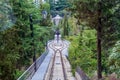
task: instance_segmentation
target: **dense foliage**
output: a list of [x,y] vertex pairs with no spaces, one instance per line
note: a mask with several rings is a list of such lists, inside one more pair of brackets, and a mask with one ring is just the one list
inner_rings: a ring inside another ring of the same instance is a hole
[[73,7],[73,11],[77,12],[75,13],[75,17],[78,19],[78,23],[81,24],[83,23],[81,22],[86,22],[86,24],[93,28],[97,29],[98,22],[97,18],[98,20],[98,16],[99,17],[101,17],[102,25],[102,35],[101,33],[102,40],[102,44],[104,44],[103,47],[103,51],[105,48],[105,50],[107,49],[108,51],[108,48],[112,47],[113,43],[114,45],[115,43],[119,38],[119,13],[118,15],[119,11],[119,6],[120,8],[119,2],[120,4],[119,0],[118,1],[114,0],[108,1],[107,0],[101,1],[101,10],[102,10],[100,14],[100,16],[98,14],[98,9],[99,5],[98,4],[98,0],[94,0],[88,1],[90,0],[86,1],[79,0],[75,1],[75,6]]
[[50,7],[51,15],[54,16],[57,14],[61,15],[63,18],[64,14],[63,10],[67,9],[70,5],[69,1],[67,0],[49,0]]
[[[74,16],[77,20],[77,24],[80,25],[86,25],[92,29],[95,29],[97,32],[97,37],[98,35],[97,39],[101,40],[101,42],[98,47],[99,51],[102,51],[102,68],[103,72],[107,73],[108,74],[114,71],[110,71],[116,68],[114,67],[116,66],[118,71],[115,72],[118,74],[119,74],[119,72],[118,68],[120,68],[120,67],[117,62],[115,58],[115,61],[114,58],[111,58],[112,56],[114,57],[115,55],[113,56],[113,54],[115,54],[118,56],[120,55],[116,53],[120,53],[119,52],[119,51],[113,51],[114,49],[114,45],[116,48],[115,44],[118,44],[120,37],[119,39],[120,27],[119,28],[120,24],[119,16],[120,16],[118,13],[120,12],[119,8],[120,10],[120,1],[118,0],[108,0],[110,1],[106,0],[75,0],[77,1],[73,1],[73,6],[69,9],[72,11]],[[113,65],[112,63],[110,67],[110,63],[107,62],[111,60],[109,59],[112,59],[113,61]],[[100,45],[102,46],[102,50],[100,50]],[[79,46],[81,46],[80,44]],[[116,52],[114,53],[112,52]],[[92,47],[92,44],[91,45]],[[119,59],[118,60],[119,62]],[[83,68],[84,70],[84,67]]]
[[[72,65],[73,71],[74,73],[76,68],[78,66],[80,66],[83,70],[84,71],[90,76],[94,75],[90,73],[94,73],[96,70],[96,63],[97,65],[96,56],[96,35],[95,37],[96,31],[94,30],[85,30],[84,29],[83,34],[82,36],[77,35],[79,36],[69,36],[69,38],[67,38],[70,42],[71,40],[71,45],[69,51],[69,59]],[[80,41],[81,39],[82,41],[82,42]]]
[[[42,7],[40,8],[36,8],[34,4],[29,0],[28,1],[20,0],[15,0],[17,1],[12,0],[6,1],[2,0],[1,2],[0,0],[0,23],[1,21],[0,30],[0,79],[5,80],[16,80],[18,76],[20,76],[21,71],[24,71],[32,63],[33,51],[32,47],[34,47],[30,44],[32,44],[32,39],[34,39],[34,42],[35,46],[34,46],[36,53],[37,57],[44,51],[44,47],[46,43],[46,41],[52,37],[51,35],[50,37],[51,31],[51,26],[50,28],[51,23],[49,18],[51,17],[48,15],[46,23],[44,23],[44,21],[42,18],[41,10],[48,10],[49,5],[42,5]],[[30,28],[29,15],[32,14],[33,20],[34,21],[33,24],[34,30],[33,28],[34,34],[34,38],[31,37],[31,30]],[[13,17],[15,21],[13,22],[12,23],[13,19],[12,19]]]

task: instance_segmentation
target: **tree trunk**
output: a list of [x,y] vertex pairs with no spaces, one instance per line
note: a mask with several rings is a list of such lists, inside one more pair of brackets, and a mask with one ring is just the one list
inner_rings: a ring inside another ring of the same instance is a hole
[[98,22],[97,35],[97,65],[98,73],[97,71],[98,77],[98,79],[101,79],[102,77],[102,72],[101,59],[101,30],[102,26],[101,19],[101,2],[98,3],[98,9],[99,7],[98,12]]
[[102,78],[102,73],[101,60],[101,26],[99,24],[97,32],[97,54],[98,52],[97,56],[98,66],[97,64],[98,68],[98,79]]

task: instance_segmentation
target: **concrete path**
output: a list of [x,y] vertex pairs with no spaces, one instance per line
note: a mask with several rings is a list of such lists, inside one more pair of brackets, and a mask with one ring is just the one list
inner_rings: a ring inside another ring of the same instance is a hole
[[31,80],[44,80],[44,77],[48,68],[48,67],[51,57],[52,54],[48,54],[44,60],[41,65],[38,69],[35,74],[32,78]]

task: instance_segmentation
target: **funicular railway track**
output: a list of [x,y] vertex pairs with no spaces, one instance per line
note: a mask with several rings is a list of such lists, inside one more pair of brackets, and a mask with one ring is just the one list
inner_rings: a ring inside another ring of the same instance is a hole
[[[59,45],[53,42],[51,43],[54,43],[49,45],[49,46],[52,50],[53,49],[54,52],[53,57],[51,70],[50,75],[48,80],[67,80],[66,71],[65,73],[65,68],[64,65],[65,67],[63,60],[62,54],[62,50],[66,47],[66,44],[63,44],[63,42],[60,44]],[[55,47],[55,46],[59,46],[60,47]]]
[[[39,58],[43,60],[38,69],[32,77],[33,78],[27,79],[30,80],[76,80],[72,75],[71,71],[71,67],[69,62],[66,57],[68,52],[69,42],[65,40],[61,40],[57,41],[56,39],[52,40],[47,43],[47,47],[46,48],[48,52],[48,54],[44,57],[44,61],[43,58]],[[22,78],[26,77],[25,78],[27,77],[24,73],[21,78],[20,76],[20,79],[17,80],[27,80]]]

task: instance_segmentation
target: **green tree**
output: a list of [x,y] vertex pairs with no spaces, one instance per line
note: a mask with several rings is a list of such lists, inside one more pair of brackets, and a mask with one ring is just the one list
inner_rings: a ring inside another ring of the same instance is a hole
[[64,26],[63,32],[64,36],[68,36],[69,35],[69,31],[68,18],[66,13],[64,17],[63,28]]
[[[69,59],[71,63],[72,67],[72,71],[75,72],[77,66],[80,66],[83,70],[84,71],[89,75],[89,77],[93,76],[94,75],[90,73],[94,73],[96,70],[96,62],[97,64],[96,57],[96,53],[95,55],[96,51],[96,45],[95,47],[96,43],[96,31],[94,30],[84,30],[83,32],[83,36],[74,36],[76,35],[72,36],[70,36],[67,38],[70,42],[71,40],[71,43],[69,51]],[[79,41],[81,38],[83,42],[80,44],[80,47],[79,45]]]
[[20,57],[19,53],[20,47],[19,43],[20,45],[20,39],[17,33],[17,29],[13,28],[8,30],[7,30],[3,32],[0,32],[0,45],[1,43],[0,50],[0,79],[5,80],[14,80],[15,78],[16,67],[17,61]]
[[12,7],[11,9],[11,5],[10,7],[8,3],[7,5],[7,1],[1,0],[0,3],[0,31],[2,31],[12,26],[13,24],[13,20],[14,22],[13,18],[14,19]]
[[[106,53],[102,55],[104,56],[109,54],[108,53],[108,52],[110,48],[114,45],[119,38],[118,37],[119,33],[118,33],[119,31],[117,29],[119,25],[120,24],[116,22],[119,22],[118,15],[114,14],[119,11],[118,8],[119,10],[119,5],[120,1],[119,0],[115,1],[117,0],[103,0],[105,1],[101,0],[89,0],[91,1],[87,0],[83,1],[81,0],[77,0],[75,1],[74,2],[74,6],[72,7],[72,11],[76,13],[74,14],[77,19],[78,19],[78,23],[80,23],[85,22],[86,24],[87,25],[91,27],[92,28],[96,29],[97,33],[97,43],[98,59],[98,78],[102,78],[101,71],[102,70],[101,63],[101,52]],[[106,61],[105,58],[102,58],[102,61],[105,60],[103,63]],[[107,66],[103,68],[103,70],[107,68]],[[101,50],[102,48],[102,52]]]
[[60,12],[63,11],[63,10],[68,8],[70,5],[69,1],[67,0],[59,0],[57,1],[53,0],[49,0],[50,8],[52,16],[53,15],[62,13]]
[[64,37],[67,36],[69,36],[69,29],[70,31],[69,24],[67,14],[65,14],[64,17],[60,22],[59,27],[61,28],[62,34]]
[[109,66],[110,72],[110,73],[114,72],[117,73],[119,78],[120,78],[120,68],[119,70],[120,66],[120,53],[119,55],[120,51],[120,41],[119,41],[115,44],[114,48],[113,48],[108,60],[109,64],[110,68]]
[[[31,1],[27,2],[23,0],[19,0],[13,1],[15,0],[11,0],[7,2],[6,2],[2,0],[2,3],[8,4],[7,8],[8,7],[10,8],[6,9],[6,6],[2,6],[1,1],[0,4],[1,8],[0,15],[0,20],[2,20],[2,26],[1,24],[0,27],[1,29],[5,27],[3,25],[5,25],[10,21],[8,16],[9,10],[12,11],[10,10],[14,11],[13,15],[15,16],[16,20],[15,24],[11,26],[10,25],[10,29],[2,30],[0,33],[0,45],[1,43],[0,50],[0,79],[5,80],[16,80],[17,77],[21,75],[17,75],[17,74],[27,68],[32,62],[31,60],[33,56],[31,43],[32,43],[31,33],[29,19],[29,15],[32,14],[33,18],[34,21],[39,20],[37,19],[42,20],[42,15],[40,13],[41,9],[36,8],[32,3],[31,5]],[[46,26],[44,26],[40,26],[40,23],[36,24],[33,24],[34,28],[34,36],[35,46],[34,46],[36,50],[37,57],[39,57],[42,52],[44,51],[44,47],[46,42],[51,36],[50,35],[51,29],[50,27],[46,27],[49,26],[51,24],[50,21],[46,23]],[[5,10],[4,9],[8,10],[5,12],[4,12]],[[5,20],[9,19],[8,20],[8,21]],[[9,25],[6,26],[9,27]],[[5,16],[2,15],[4,14]],[[2,18],[4,19],[1,19]]]

